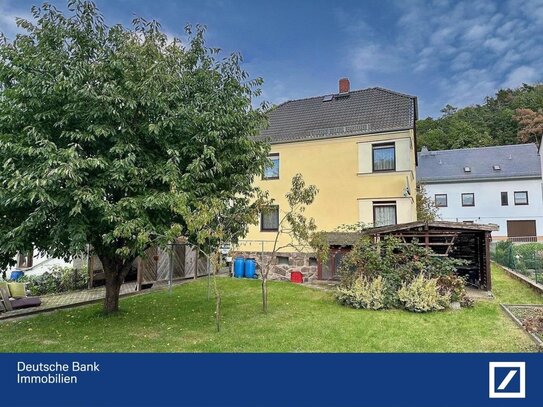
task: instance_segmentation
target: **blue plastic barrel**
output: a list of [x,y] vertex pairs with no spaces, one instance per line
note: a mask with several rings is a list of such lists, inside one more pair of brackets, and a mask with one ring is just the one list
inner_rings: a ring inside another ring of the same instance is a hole
[[16,281],[22,277],[24,276],[24,272],[20,270],[15,270],[11,272],[10,277],[11,280]]
[[245,259],[242,257],[236,257],[234,261],[234,277],[239,278],[243,278],[244,276],[245,263]]
[[255,278],[256,272],[256,262],[254,258],[247,258],[245,262],[245,277],[248,278]]

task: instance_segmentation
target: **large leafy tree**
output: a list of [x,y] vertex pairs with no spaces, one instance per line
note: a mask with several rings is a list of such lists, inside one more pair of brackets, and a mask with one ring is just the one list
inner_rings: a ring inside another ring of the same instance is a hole
[[492,97],[487,97],[482,105],[469,106],[459,109],[450,105],[441,110],[442,116],[437,119],[427,118],[417,121],[418,147],[426,146],[432,150],[478,147],[493,145],[502,145],[531,142],[537,142],[541,131],[541,112],[543,108],[543,84],[525,85],[518,88],[500,90]]
[[[241,68],[239,54],[219,59],[219,50],[206,47],[202,27],[188,28],[186,42],[166,37],[157,22],[134,19],[132,27],[106,26],[100,13],[90,1],[69,1],[67,14],[47,4],[32,9],[33,21],[20,19],[16,22],[24,32],[11,41],[3,37],[0,46],[0,258],[5,265],[16,252],[34,247],[53,257],[70,257],[82,252],[89,243],[103,264],[106,281],[105,312],[117,311],[120,286],[134,259],[151,245],[164,246],[177,236],[186,235],[196,228],[188,228],[196,208],[208,202],[228,202],[229,211],[238,214],[249,207],[253,194],[252,177],[261,173],[267,162],[267,146],[254,138],[263,124],[263,109],[251,107],[252,98],[259,92],[260,79],[251,80]],[[250,216],[236,216],[243,221],[235,223],[236,235],[242,233]]]

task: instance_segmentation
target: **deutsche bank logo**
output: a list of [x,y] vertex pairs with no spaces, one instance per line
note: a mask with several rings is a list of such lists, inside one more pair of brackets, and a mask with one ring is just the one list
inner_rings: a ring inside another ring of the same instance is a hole
[[525,362],[489,362],[489,398],[525,398],[526,390],[525,379]]

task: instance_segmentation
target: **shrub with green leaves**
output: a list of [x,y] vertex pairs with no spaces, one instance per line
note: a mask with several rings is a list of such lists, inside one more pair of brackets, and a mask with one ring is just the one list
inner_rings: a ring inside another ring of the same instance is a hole
[[450,294],[450,302],[460,302],[466,294],[465,283],[466,285],[464,278],[454,275],[446,275],[437,278],[437,287],[441,294]]
[[341,288],[350,290],[361,277],[371,280],[381,277],[383,288],[383,302],[385,308],[402,308],[403,304],[398,297],[398,291],[403,284],[410,283],[416,276],[421,275],[430,278],[436,278],[453,275],[458,267],[467,264],[467,261],[450,258],[434,256],[432,251],[416,244],[406,244],[393,236],[383,237],[380,242],[374,243],[367,237],[363,237],[343,259],[339,272],[341,280]]
[[86,269],[78,270],[70,267],[54,266],[49,271],[41,275],[31,276],[24,276],[20,281],[25,282],[27,290],[29,290],[31,294],[36,296],[85,289],[88,287],[88,274]]
[[496,245],[495,250],[492,254],[492,259],[498,263],[503,265],[507,267],[514,267],[514,262],[513,243],[509,241],[499,241]]
[[404,283],[398,291],[398,296],[399,300],[407,310],[415,312],[427,312],[441,310],[447,307],[450,303],[451,293],[441,293],[438,287],[438,278],[426,278],[423,274],[419,274],[411,283]]
[[350,287],[342,286],[338,287],[336,296],[339,303],[348,306],[359,309],[372,309],[376,310],[384,308],[384,296],[385,298],[383,279],[380,275],[372,280],[364,277],[358,278]]

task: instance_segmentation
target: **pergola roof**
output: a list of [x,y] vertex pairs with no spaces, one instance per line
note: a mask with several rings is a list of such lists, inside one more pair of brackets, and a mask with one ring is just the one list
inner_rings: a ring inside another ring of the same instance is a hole
[[353,245],[363,236],[372,236],[389,233],[423,228],[423,230],[436,229],[444,230],[448,229],[471,232],[476,231],[488,232],[495,231],[499,229],[497,225],[489,224],[475,224],[459,222],[437,221],[416,221],[407,223],[384,226],[365,229],[359,232],[330,232],[326,233],[327,242],[331,245]]

